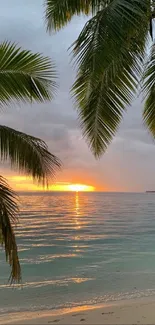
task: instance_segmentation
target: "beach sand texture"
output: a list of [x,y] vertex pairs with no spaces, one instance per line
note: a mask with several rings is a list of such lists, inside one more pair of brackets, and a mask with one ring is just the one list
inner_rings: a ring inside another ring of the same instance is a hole
[[131,302],[121,303],[117,305],[104,306],[95,308],[87,309],[87,307],[72,311],[67,313],[55,314],[48,312],[23,313],[16,313],[8,315],[4,315],[0,317],[0,324],[69,324],[67,325],[76,324],[105,324],[109,325],[120,324],[155,324],[155,298],[152,300],[138,301]]

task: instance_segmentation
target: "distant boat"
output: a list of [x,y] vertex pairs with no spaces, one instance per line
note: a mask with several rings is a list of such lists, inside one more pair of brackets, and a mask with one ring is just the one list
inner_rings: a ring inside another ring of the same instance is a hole
[[155,193],[155,191],[146,191],[146,193]]

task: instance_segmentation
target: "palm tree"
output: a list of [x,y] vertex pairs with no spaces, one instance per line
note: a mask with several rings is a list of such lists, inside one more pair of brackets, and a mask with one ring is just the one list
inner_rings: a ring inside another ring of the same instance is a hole
[[[3,106],[13,102],[26,101],[32,102],[35,101],[39,102],[48,101],[52,99],[56,87],[55,78],[56,77],[55,68],[50,59],[39,54],[34,54],[29,51],[23,50],[15,45],[8,42],[5,42],[0,45],[0,105]],[[50,153],[45,142],[39,139],[0,124],[0,157],[2,162],[10,160],[11,166],[30,176],[39,183],[44,185],[48,184],[48,180],[55,175],[55,171],[60,168],[60,162],[58,158]],[[10,277],[11,281],[20,281],[21,277],[21,272],[17,249],[16,241],[14,231],[14,225],[17,219],[18,213],[17,197],[4,178],[0,175],[0,242],[5,249],[6,259],[9,263],[11,267],[11,273]]]
[[155,138],[155,44],[153,41],[153,20],[155,17],[155,0],[45,0],[46,9],[45,14],[46,22],[48,31],[58,31],[70,22],[73,16],[83,14],[90,17],[73,45],[73,55],[77,68],[77,76],[72,91],[75,99],[83,133],[94,155],[98,158],[104,152],[118,129],[125,110],[132,100],[141,85],[146,100],[143,115],[144,123]]

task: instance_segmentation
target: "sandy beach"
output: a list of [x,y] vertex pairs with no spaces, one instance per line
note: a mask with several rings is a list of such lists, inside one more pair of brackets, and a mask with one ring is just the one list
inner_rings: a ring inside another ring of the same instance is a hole
[[151,300],[149,299],[124,302],[120,302],[119,304],[115,304],[102,306],[88,307],[81,307],[77,309],[68,310],[57,313],[47,311],[23,313],[15,313],[7,315],[0,316],[0,324],[63,324],[111,324],[155,324],[155,297]]

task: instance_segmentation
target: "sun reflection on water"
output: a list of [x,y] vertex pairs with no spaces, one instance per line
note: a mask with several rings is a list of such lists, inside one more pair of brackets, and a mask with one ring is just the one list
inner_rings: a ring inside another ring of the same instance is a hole
[[80,193],[76,192],[75,197],[75,217],[76,229],[80,229],[81,228],[80,219],[79,220],[80,215],[80,211],[79,198],[79,194]]

